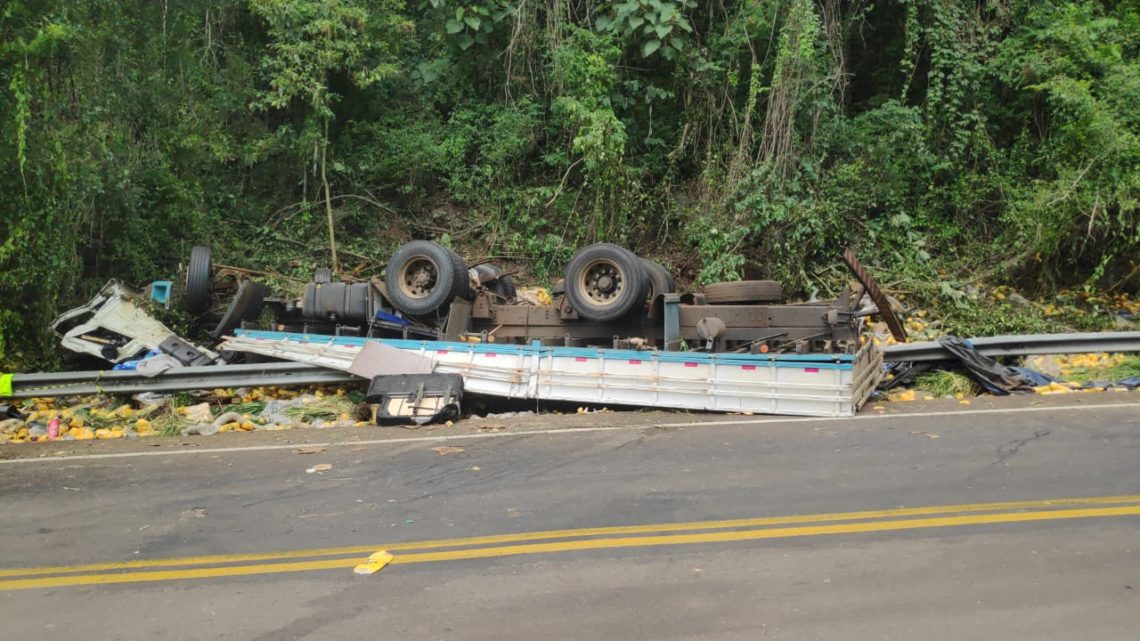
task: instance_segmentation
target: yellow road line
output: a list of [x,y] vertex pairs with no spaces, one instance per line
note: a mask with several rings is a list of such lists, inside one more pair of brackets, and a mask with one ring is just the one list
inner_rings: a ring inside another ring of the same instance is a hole
[[302,561],[271,564],[243,565],[233,566],[133,572],[114,574],[92,574],[0,580],[0,591],[39,588],[180,580],[298,572],[347,568],[352,568],[360,563],[360,559],[342,558],[313,561]]
[[[688,544],[734,542],[755,540],[858,533],[881,532],[994,524],[1132,516],[1140,516],[1140,505],[964,515],[927,518],[699,533],[561,541],[396,555],[390,563],[396,565],[575,551]],[[145,582],[252,575],[262,575],[355,567],[359,560],[347,559],[329,559],[325,560],[203,568],[28,578],[0,581],[0,591],[39,588]]]
[[98,571],[258,562],[355,555],[372,552],[381,548],[390,551],[402,551],[537,541],[553,539],[591,537],[625,534],[645,534],[844,521],[984,512],[1140,503],[1140,494],[1102,497],[1090,497],[889,509],[853,512],[659,524],[556,530],[411,542],[271,552],[150,559],[65,566],[14,568],[0,570],[0,577],[23,577],[47,574],[69,574]]
[[392,561],[393,565],[546,553],[600,549],[704,543],[715,543],[856,533],[896,531],[931,528],[1057,520],[1084,519],[1103,517],[1140,516],[1140,505],[1123,507],[984,514],[977,515],[825,525],[688,534],[682,534],[542,543],[410,554],[397,556]]

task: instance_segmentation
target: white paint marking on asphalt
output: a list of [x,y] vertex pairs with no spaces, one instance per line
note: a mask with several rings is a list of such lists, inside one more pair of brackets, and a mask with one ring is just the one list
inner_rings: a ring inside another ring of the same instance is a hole
[[460,434],[335,442],[304,443],[174,450],[159,450],[66,456],[47,456],[0,460],[0,464],[62,462],[159,456],[170,456],[200,454],[218,454],[283,450],[316,447],[334,447],[455,441],[525,436],[556,435],[635,430],[657,428],[693,428],[742,425],[860,421],[888,419],[1052,412],[1075,410],[1140,408],[1140,403],[1118,403],[1112,404],[1045,406],[1014,408],[996,408],[887,414],[862,414],[852,417],[784,417],[715,421],[697,421],[674,423],[655,423],[613,426],[572,427],[536,430],[508,431],[477,434]]

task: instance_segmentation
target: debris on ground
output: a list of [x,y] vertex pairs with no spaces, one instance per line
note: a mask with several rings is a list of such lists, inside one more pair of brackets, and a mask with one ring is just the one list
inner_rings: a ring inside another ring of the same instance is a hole
[[962,404],[969,404],[968,398],[984,393],[1003,395],[1011,393],[1032,393],[1042,395],[1134,390],[1140,387],[1140,356],[1117,353],[1099,353],[1064,355],[1036,355],[1023,358],[1024,366],[1008,366],[970,349],[967,342],[954,340],[949,344],[964,356],[956,362],[892,363],[885,366],[887,372],[879,388],[879,398],[892,401],[929,400],[933,398],[956,398]]
[[379,550],[369,556],[365,562],[354,567],[353,573],[363,575],[371,575],[378,571],[390,563],[395,557],[385,550]]
[[307,397],[300,399],[300,402],[284,408],[281,413],[295,421],[308,426],[317,427],[326,427],[349,426],[356,424],[354,416],[357,405],[350,399],[340,396],[329,397]]
[[522,417],[528,417],[535,416],[535,411],[515,411],[499,413],[489,413],[483,416],[474,415],[470,417],[477,420],[482,419],[502,419]]
[[992,394],[1005,395],[1015,391],[1026,391],[1042,381],[1051,382],[1045,375],[1018,368],[1011,367],[1001,364],[995,359],[979,353],[970,342],[954,336],[945,336],[937,340],[939,344],[953,355],[958,361],[957,365],[975,382]]
[[539,287],[532,287],[530,288],[517,288],[517,293],[516,295],[519,300],[532,305],[551,305],[553,301],[550,291],[545,288]]
[[297,428],[324,428],[349,425],[358,426],[370,424],[356,418],[363,399],[361,392],[340,387],[321,386],[293,389],[272,386],[249,389],[218,389],[199,393],[197,399],[190,394],[168,395],[138,395],[130,402],[108,395],[35,398],[12,402],[0,423],[0,442],[19,443],[59,440],[97,440],[161,436],[207,435],[228,432],[278,430]]

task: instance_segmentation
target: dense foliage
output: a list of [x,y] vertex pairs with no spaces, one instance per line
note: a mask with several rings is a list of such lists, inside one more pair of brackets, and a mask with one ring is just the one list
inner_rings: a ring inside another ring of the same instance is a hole
[[530,274],[545,279],[586,241],[616,240],[660,259],[689,280],[718,280],[740,275],[752,265],[802,291],[831,291],[844,277],[835,259],[848,243],[893,283],[924,283],[952,295],[966,278],[1052,289],[1065,286],[1136,289],[1140,238],[1140,5],[1133,1],[933,0],[473,0],[3,0],[0,4],[0,187],[0,362],[11,367],[43,361],[52,345],[43,328],[54,314],[113,276],[142,281],[174,275],[192,243],[211,243],[224,261],[297,275],[328,258],[330,225],[345,266],[376,271],[390,248],[412,236],[438,238],[474,255],[517,258]]

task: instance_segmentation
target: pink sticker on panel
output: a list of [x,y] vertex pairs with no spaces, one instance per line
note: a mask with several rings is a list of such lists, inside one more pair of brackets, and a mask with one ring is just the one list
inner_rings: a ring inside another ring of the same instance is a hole
[[805,373],[817,373],[820,371],[819,368],[804,368]]
[[578,362],[585,362],[589,360],[585,357],[575,357],[575,361]]
[[757,369],[758,368],[754,365],[744,365],[743,364],[742,369],[746,371],[753,371]]
[[633,359],[628,360],[628,364],[634,365],[638,365],[642,364],[642,360]]
[[684,362],[684,367],[690,368],[694,368],[698,366],[698,364],[694,362]]

